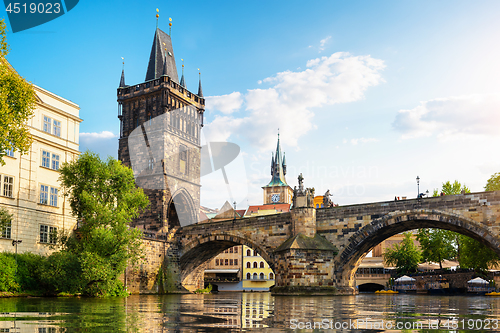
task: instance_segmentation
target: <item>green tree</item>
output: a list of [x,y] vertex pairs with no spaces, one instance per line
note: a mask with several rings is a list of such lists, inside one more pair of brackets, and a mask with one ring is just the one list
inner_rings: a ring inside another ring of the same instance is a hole
[[8,47],[6,39],[6,25],[3,19],[0,22],[0,165],[5,165],[4,157],[7,150],[13,149],[22,153],[26,153],[29,149],[33,140],[26,125],[27,120],[33,115],[36,99],[35,92],[31,84],[25,81],[10,65],[5,58],[8,53]]
[[141,257],[141,242],[142,234],[140,230],[129,227],[129,223],[135,218],[139,216],[140,211],[148,206],[149,202],[142,189],[136,187],[133,173],[131,169],[124,166],[118,161],[110,157],[104,162],[94,153],[87,151],[79,156],[78,160],[63,164],[60,170],[60,179],[64,194],[69,197],[69,201],[74,214],[82,224],[74,235],[69,237],[62,237],[62,242],[65,250],[78,255],[84,283],[83,289],[84,293],[92,295],[109,295],[120,289],[120,284],[117,278],[122,274],[128,263],[132,263]]
[[[448,181],[442,184],[441,192],[445,195],[452,195],[461,194],[462,192],[466,193],[470,193],[470,190],[465,184],[463,185],[459,182],[456,180],[452,183]],[[433,196],[435,197],[440,195],[438,189],[434,189]]]
[[416,272],[418,265],[421,261],[422,256],[421,252],[415,244],[411,232],[403,233],[404,237],[403,241],[398,244],[396,244],[391,248],[386,249],[384,256],[384,260],[387,265],[391,265],[396,267],[398,275],[402,275],[410,273]]
[[422,257],[423,261],[429,261],[438,262],[442,270],[442,261],[446,259],[449,260],[455,259],[457,254],[456,244],[457,237],[457,233],[451,231],[439,229],[419,229],[417,235],[417,240],[419,241],[422,252]]
[[487,180],[487,183],[485,187],[485,191],[496,191],[500,190],[500,172],[498,172],[494,174]]
[[489,247],[471,238],[464,235],[460,235],[460,248],[461,252],[459,260],[460,266],[462,268],[471,268],[477,270],[486,270],[490,267],[496,268],[500,266],[500,259],[498,255]]

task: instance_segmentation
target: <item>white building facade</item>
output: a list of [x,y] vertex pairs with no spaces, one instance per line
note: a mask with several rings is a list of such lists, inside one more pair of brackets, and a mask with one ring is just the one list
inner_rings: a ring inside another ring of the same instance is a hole
[[72,102],[34,85],[37,99],[33,117],[27,121],[33,140],[29,153],[22,155],[18,152],[10,152],[4,157],[5,165],[0,167],[0,208],[4,208],[13,216],[11,225],[3,230],[0,239],[0,251],[14,252],[16,248],[14,241],[18,241],[17,252],[31,252],[41,254],[48,254],[54,250],[50,245],[55,244],[57,234],[71,231],[75,228],[76,220],[71,211],[68,200],[63,197],[59,181],[59,174],[58,170],[64,162],[71,161],[77,158],[79,154],[79,125],[82,120],[79,116],[79,106]]

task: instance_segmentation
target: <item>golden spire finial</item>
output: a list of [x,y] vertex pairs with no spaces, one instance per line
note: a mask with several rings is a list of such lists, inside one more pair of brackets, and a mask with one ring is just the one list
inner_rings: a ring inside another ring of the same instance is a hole
[[169,36],[171,36],[171,32],[172,22],[172,18],[169,18]]
[[156,17],[156,28],[158,28],[158,22],[159,14],[159,10],[157,7],[156,12],[157,12]]
[[182,65],[183,69],[184,67],[184,61],[181,57]]
[[124,57],[121,57],[122,61],[122,71],[124,68]]

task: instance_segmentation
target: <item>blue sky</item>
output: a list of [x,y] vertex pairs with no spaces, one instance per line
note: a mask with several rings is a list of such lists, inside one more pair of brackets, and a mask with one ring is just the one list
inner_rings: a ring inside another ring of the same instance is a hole
[[[278,127],[288,165],[287,181],[292,187],[297,184],[297,174],[303,172],[306,187],[314,187],[319,194],[331,189],[333,202],[344,204],[389,200],[397,196],[416,197],[416,175],[421,177],[421,192],[439,187],[442,182],[458,179],[475,191],[481,191],[492,173],[500,171],[500,160],[496,152],[499,143],[500,107],[500,19],[500,1],[320,1],[226,2],[94,1],[82,0],[73,10],[57,19],[29,30],[8,35],[11,52],[7,58],[17,71],[28,80],[81,106],[81,147],[116,156],[118,129],[116,94],[124,56],[127,84],[143,83],[154,33],[156,8],[160,10],[159,27],[168,32],[168,17],[173,19],[172,39],[177,62],[183,57],[188,90],[197,91],[197,68],[201,69],[204,94],[207,98],[205,135],[209,141],[227,140],[241,145],[246,173],[240,170],[233,181],[240,194],[236,200],[239,208],[262,203],[262,186],[270,181],[270,154],[275,149]],[[219,208],[228,197],[220,185],[220,174],[202,177],[202,205]]]

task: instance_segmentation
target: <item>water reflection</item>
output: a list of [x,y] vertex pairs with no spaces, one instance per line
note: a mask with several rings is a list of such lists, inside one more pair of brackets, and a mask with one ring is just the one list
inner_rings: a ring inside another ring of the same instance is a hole
[[162,332],[229,331],[252,330],[259,331],[266,328],[272,328],[276,331],[283,331],[293,328],[312,328],[316,322],[317,331],[349,331],[366,330],[389,331],[409,329],[413,331],[469,329],[471,324],[476,332],[500,331],[500,323],[493,324],[500,316],[500,298],[490,297],[395,295],[379,295],[367,294],[355,296],[335,297],[320,296],[310,297],[283,296],[275,297],[267,293],[235,293],[203,295],[132,296],[128,298],[95,299],[81,298],[0,298],[0,332],[139,332],[143,331]]

